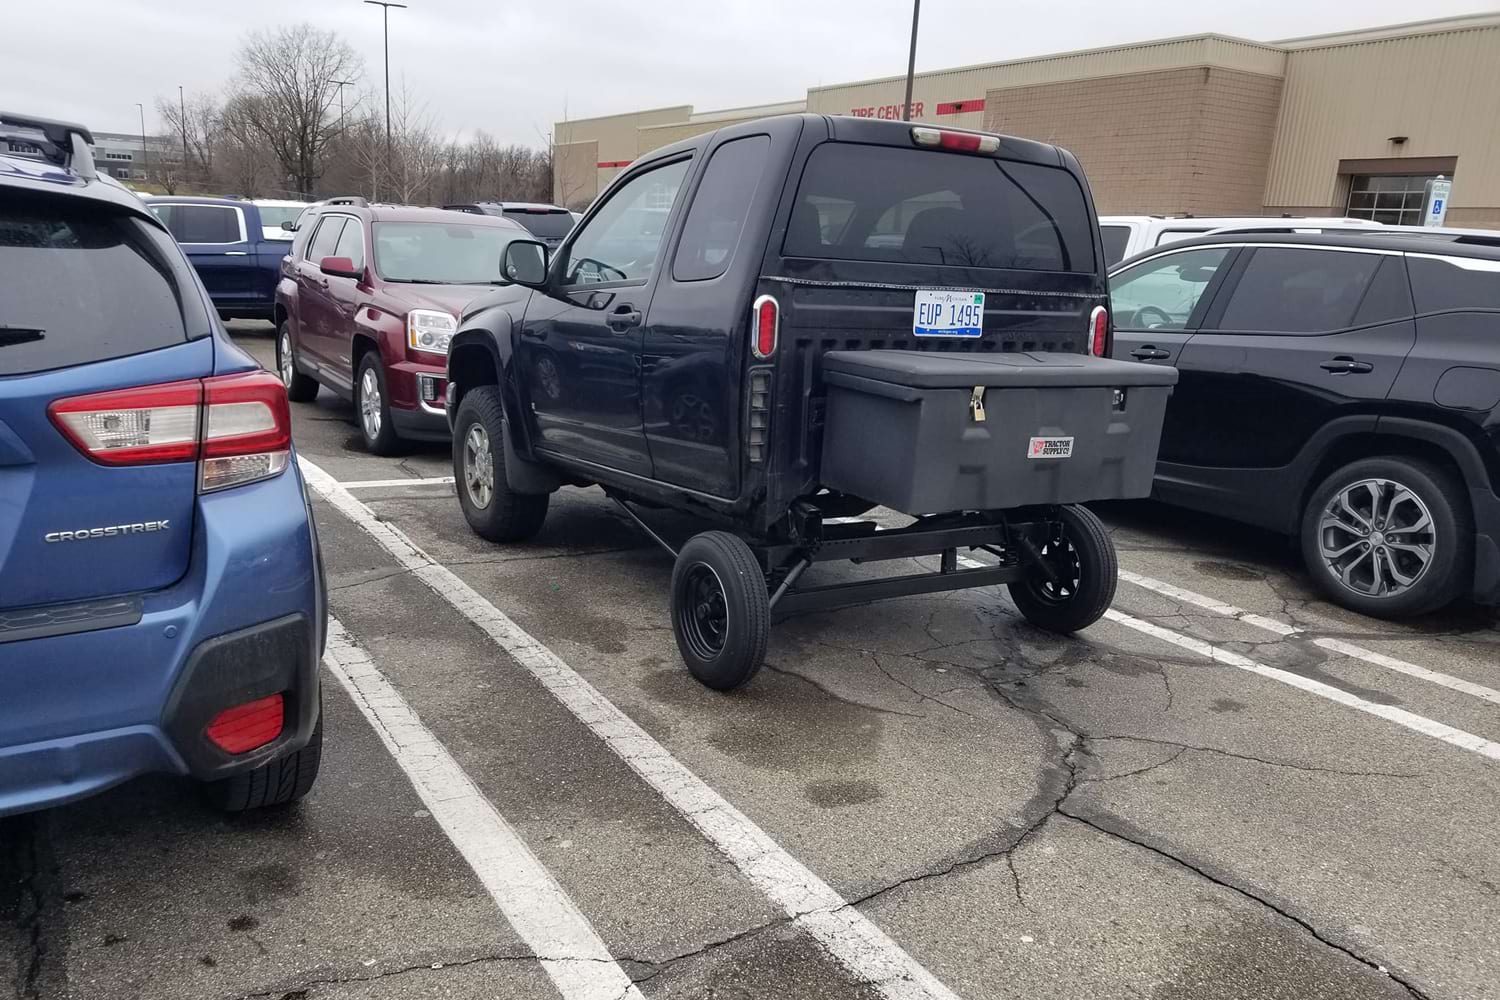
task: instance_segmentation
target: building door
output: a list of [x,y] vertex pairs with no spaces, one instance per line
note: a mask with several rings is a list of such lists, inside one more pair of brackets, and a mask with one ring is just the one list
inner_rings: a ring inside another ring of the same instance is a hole
[[1384,224],[1422,226],[1426,183],[1438,175],[1430,174],[1411,174],[1407,175],[1352,175],[1346,213],[1349,217],[1367,219]]

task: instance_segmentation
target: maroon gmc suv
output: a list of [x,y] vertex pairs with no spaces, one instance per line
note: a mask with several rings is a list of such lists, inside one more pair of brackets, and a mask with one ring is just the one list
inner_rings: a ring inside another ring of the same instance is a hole
[[359,198],[336,198],[302,215],[290,253],[282,261],[275,303],[278,371],[292,401],[311,402],[322,384],[354,404],[363,441],[375,454],[396,454],[411,440],[444,440],[450,435],[445,412],[447,348],[463,306],[500,280],[500,260],[511,239],[529,237],[528,230],[506,219],[433,209],[372,205]]

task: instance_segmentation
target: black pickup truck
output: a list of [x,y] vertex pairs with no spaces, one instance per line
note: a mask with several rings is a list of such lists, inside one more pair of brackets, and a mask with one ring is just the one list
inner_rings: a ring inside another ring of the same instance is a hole
[[[554,252],[536,241],[513,241],[500,264],[502,287],[470,304],[450,345],[448,400],[459,501],[473,531],[494,542],[521,542],[541,529],[550,493],[564,485],[598,485],[675,558],[670,611],[680,653],[699,681],[725,691],[748,681],[765,657],[771,617],[890,596],[1006,584],[1023,615],[1041,627],[1066,634],[1096,622],[1113,599],[1117,567],[1110,539],[1082,501],[1147,495],[1173,370],[1110,360],[1109,293],[1095,210],[1076,158],[1058,147],[1015,138],[878,120],[797,115],[740,124],[652,152],[622,173]],[[809,564],[835,560],[906,560],[907,574],[800,586]],[[676,547],[643,522],[632,506],[673,508],[712,527]],[[914,518],[896,529],[857,517],[879,504]],[[959,559],[959,549],[988,553],[986,560]]]

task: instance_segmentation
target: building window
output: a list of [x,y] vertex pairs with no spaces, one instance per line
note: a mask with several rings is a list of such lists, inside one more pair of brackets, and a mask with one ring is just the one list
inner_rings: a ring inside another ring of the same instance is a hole
[[1407,225],[1421,225],[1426,182],[1437,176],[1429,174],[1408,175],[1351,175],[1350,192],[1346,212],[1349,217],[1367,219],[1386,224]]

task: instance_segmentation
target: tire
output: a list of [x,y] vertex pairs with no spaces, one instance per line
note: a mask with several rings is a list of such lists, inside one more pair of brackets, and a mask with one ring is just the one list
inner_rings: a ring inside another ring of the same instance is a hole
[[296,402],[313,402],[318,394],[319,384],[315,379],[298,371],[295,362],[295,350],[292,340],[289,321],[285,320],[278,326],[276,353],[277,367],[289,400]]
[[[464,394],[457,411],[452,442],[455,485],[466,521],[475,533],[489,541],[499,543],[521,542],[534,537],[544,524],[551,494],[525,494],[513,492],[509,487],[505,472],[503,408],[497,387],[481,386]],[[488,469],[483,468],[487,456]]]
[[218,781],[206,783],[203,787],[204,794],[214,806],[226,812],[236,813],[257,809],[287,806],[305,797],[312,788],[320,769],[323,730],[322,706],[309,742],[300,750],[280,757],[252,770]]
[[[1303,513],[1300,536],[1303,558],[1315,582],[1336,604],[1378,618],[1403,618],[1435,610],[1461,596],[1471,576],[1474,545],[1472,516],[1462,485],[1452,473],[1432,463],[1404,457],[1390,456],[1358,460],[1333,472],[1312,492]],[[1431,530],[1398,531],[1396,544],[1391,544],[1389,526],[1394,523],[1410,529],[1426,522]]]
[[387,457],[403,454],[406,444],[396,432],[392,422],[383,364],[378,349],[371,349],[362,355],[356,372],[354,398],[355,418],[366,448],[374,454]]
[[671,586],[671,620],[680,655],[695,678],[708,687],[720,691],[732,691],[751,680],[763,664],[768,645],[770,626],[769,594],[762,569],[746,542],[722,530],[695,535],[681,549],[673,570]]
[[1097,622],[1113,602],[1118,580],[1118,563],[1113,541],[1096,515],[1080,505],[1060,507],[1056,533],[1041,548],[1041,553],[1062,579],[1054,585],[1039,571],[1034,570],[1024,579],[1008,585],[1011,598],[1028,621],[1039,628],[1059,634],[1072,634]]

